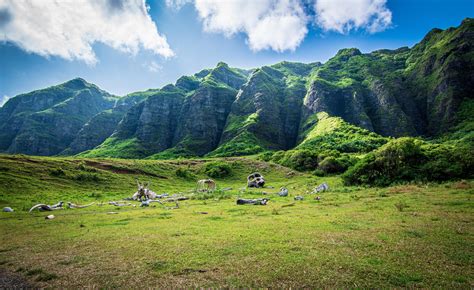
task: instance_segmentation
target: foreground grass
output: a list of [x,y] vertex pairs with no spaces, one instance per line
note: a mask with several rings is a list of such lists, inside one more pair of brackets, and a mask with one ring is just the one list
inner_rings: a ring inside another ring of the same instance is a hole
[[[48,213],[27,214],[27,210],[36,202],[55,203],[60,200],[77,203],[104,202],[130,196],[135,191],[134,178],[152,181],[152,189],[159,193],[182,193],[192,196],[195,180],[204,177],[202,170],[206,160],[158,161],[107,160],[13,156],[0,156],[0,206],[12,206],[15,213],[0,213],[0,267],[20,273],[34,285],[42,287],[191,287],[223,286],[240,287],[423,287],[470,288],[474,287],[473,190],[473,181],[423,185],[408,185],[385,188],[367,188],[343,187],[338,177],[322,178],[296,173],[276,165],[239,158],[224,159],[232,166],[233,175],[217,180],[219,187],[233,189],[210,199],[182,201],[179,209],[167,210],[160,206],[147,208],[131,207],[115,208],[109,205],[95,205],[89,208],[55,211],[53,220],[43,219]],[[243,190],[246,174],[260,170],[273,188]],[[235,206],[236,196],[262,198],[264,193],[272,199],[267,206]],[[326,180],[332,189],[322,195],[318,202],[307,191]],[[274,194],[280,186],[288,186],[291,197],[279,197]],[[180,179],[174,174],[177,168],[187,168],[192,176]],[[295,194],[305,195],[304,201],[293,201]]]

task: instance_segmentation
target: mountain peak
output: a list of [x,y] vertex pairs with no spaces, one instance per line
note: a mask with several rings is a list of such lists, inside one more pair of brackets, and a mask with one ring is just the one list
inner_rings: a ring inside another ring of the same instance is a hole
[[224,62],[221,61],[217,63],[216,68],[222,67],[229,68],[228,64]]
[[90,84],[85,80],[82,78],[79,77],[72,79],[62,84],[65,86],[71,89],[82,89],[88,87]]
[[346,49],[341,49],[337,52],[336,57],[344,56],[346,57],[350,57],[362,54],[360,50],[356,48],[344,48]]
[[469,17],[465,18],[461,23],[461,26],[473,25],[474,23],[474,18],[470,18]]

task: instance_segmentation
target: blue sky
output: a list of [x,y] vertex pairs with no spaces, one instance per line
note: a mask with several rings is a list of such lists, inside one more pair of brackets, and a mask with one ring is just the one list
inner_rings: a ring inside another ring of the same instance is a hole
[[[283,60],[304,62],[325,61],[342,48],[356,47],[365,52],[383,48],[395,48],[414,45],[432,28],[446,28],[459,25],[463,18],[474,17],[474,5],[472,0],[337,0],[369,4],[377,2],[379,14],[365,15],[363,8],[360,16],[345,15],[331,14],[326,18],[316,18],[315,0],[268,0],[276,2],[283,1],[287,4],[283,9],[287,9],[292,16],[303,17],[305,21],[303,27],[299,21],[272,32],[273,23],[280,25],[283,20],[277,19],[257,32],[253,31],[253,24],[236,24],[230,27],[226,20],[239,22],[248,21],[246,11],[237,11],[230,16],[208,1],[201,5],[187,0],[147,1],[149,8],[146,14],[152,19],[134,20],[128,31],[115,30],[117,23],[105,23],[102,34],[86,41],[92,46],[90,51],[85,47],[79,50],[74,47],[76,41],[80,47],[85,35],[80,35],[76,38],[67,31],[58,38],[51,34],[42,36],[40,32],[51,28],[28,31],[14,30],[11,19],[19,19],[15,13],[34,18],[41,12],[33,7],[20,7],[12,0],[0,0],[0,99],[63,82],[76,77],[81,77],[112,93],[119,95],[150,88],[157,88],[175,81],[179,76],[192,74],[204,68],[214,67],[221,60],[234,67],[250,68],[275,63]],[[107,13],[114,13],[114,5],[122,9],[121,0],[106,0],[109,6],[99,17],[105,17]],[[70,23],[63,28],[72,31],[81,30],[82,21],[76,21],[72,27]],[[55,7],[57,12],[45,15],[46,19],[63,16],[62,7]],[[90,27],[102,27],[102,19],[95,19]],[[131,19],[141,13],[126,12]],[[298,38],[297,32],[306,29],[307,33]],[[300,3],[302,10],[295,10],[294,3]],[[378,27],[371,26],[378,18],[381,22]],[[115,43],[114,38],[123,39],[120,43]],[[287,28],[290,33],[278,33]],[[325,12],[331,7],[321,6]],[[135,32],[140,35],[131,38]],[[59,49],[71,46],[69,50]],[[264,5],[259,0],[252,1]],[[79,19],[82,15],[72,15]],[[205,15],[206,11],[215,13]],[[20,9],[27,9],[27,14]]]

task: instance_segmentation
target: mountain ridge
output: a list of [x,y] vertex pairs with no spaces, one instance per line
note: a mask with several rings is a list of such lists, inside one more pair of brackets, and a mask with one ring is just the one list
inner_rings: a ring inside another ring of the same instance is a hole
[[[461,112],[471,107],[474,78],[474,21],[468,17],[459,27],[444,30],[433,29],[417,44],[411,48],[404,47],[393,50],[382,49],[363,54],[356,48],[341,49],[325,63],[303,63],[283,61],[276,64],[248,70],[229,67],[226,63],[220,62],[213,69],[205,69],[193,75],[180,77],[176,82],[157,89],[134,93],[121,97],[113,96],[80,78],[49,88],[19,95],[9,100],[0,110],[0,152],[40,155],[79,155],[88,157],[167,158],[197,156],[228,156],[253,154],[269,150],[288,150],[298,147],[318,121],[317,114],[324,112],[382,136],[422,136],[435,138],[447,133],[467,120]],[[46,109],[63,116],[59,118],[37,118]],[[59,125],[70,128],[68,134],[46,128]],[[85,100],[96,105],[76,104],[72,100],[81,100],[81,91]],[[60,145],[52,147],[46,140],[51,137]],[[69,99],[75,106],[60,103]],[[66,120],[65,115],[73,117],[79,120]]]

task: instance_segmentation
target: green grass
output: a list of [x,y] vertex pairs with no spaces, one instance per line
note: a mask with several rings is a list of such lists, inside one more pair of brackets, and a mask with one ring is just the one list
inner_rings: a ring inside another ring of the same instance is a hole
[[[440,184],[412,184],[381,188],[346,187],[338,176],[322,177],[298,173],[277,165],[244,158],[219,159],[232,167],[232,175],[215,180],[220,189],[231,187],[229,191],[219,191],[213,196],[193,196],[195,180],[205,178],[204,167],[216,159],[162,161],[146,160],[55,158],[0,155],[0,206],[12,206],[15,213],[0,213],[0,261],[5,261],[1,266],[22,275],[37,287],[69,288],[88,287],[106,288],[119,287],[273,287],[391,288],[395,287],[452,288],[471,288],[474,282],[473,260],[474,244],[472,223],[474,182],[470,180]],[[131,196],[136,188],[134,177],[151,182],[151,188],[158,193],[183,193],[195,198],[180,203],[180,209],[168,210],[158,205],[150,208],[130,207],[117,208],[99,203]],[[55,220],[45,220],[46,212],[26,213],[37,202],[54,203],[60,200],[83,204],[95,201],[96,205],[83,209],[67,209],[54,212]],[[271,188],[244,190],[246,175],[254,171],[262,172]],[[238,196],[256,198],[267,197],[271,199],[267,206],[237,206],[234,201]],[[320,194],[321,200],[317,201],[307,192],[324,181],[329,183],[331,191]],[[195,179],[177,177],[176,170],[184,167]],[[78,180],[73,177],[85,173],[97,175],[97,180]],[[287,197],[279,197],[275,194],[281,186],[286,186],[291,194]],[[304,195],[304,201],[293,201],[294,195]]]

